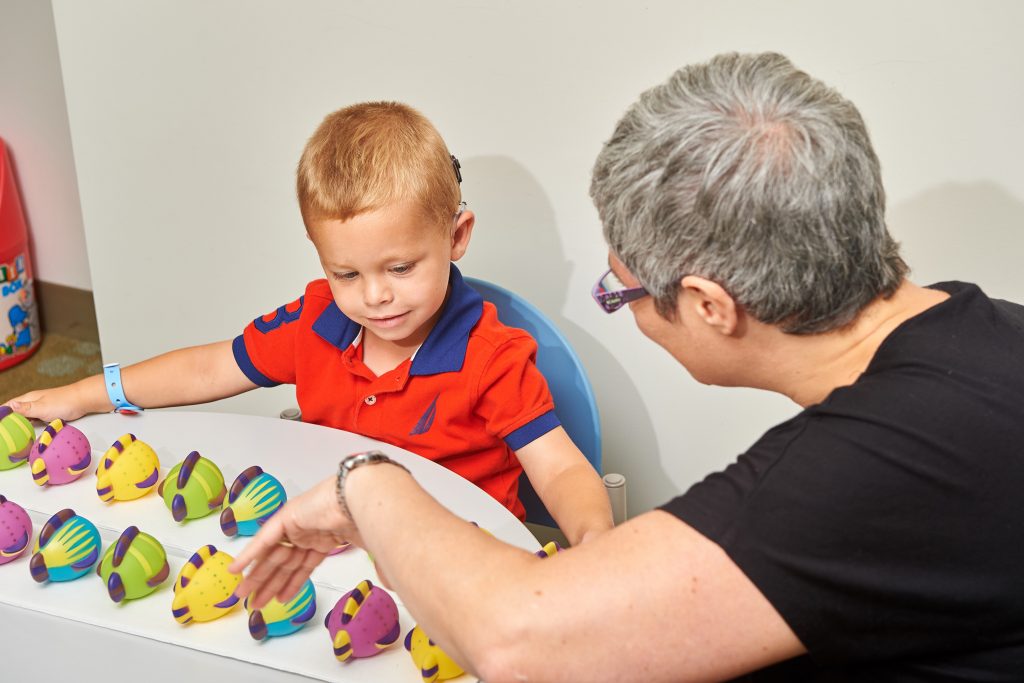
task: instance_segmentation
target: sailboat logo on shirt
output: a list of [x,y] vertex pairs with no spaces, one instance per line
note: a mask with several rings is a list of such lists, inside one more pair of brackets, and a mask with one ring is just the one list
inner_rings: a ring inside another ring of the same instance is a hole
[[436,413],[436,406],[439,395],[438,393],[432,401],[411,431],[409,435],[418,435],[426,433],[432,426]]

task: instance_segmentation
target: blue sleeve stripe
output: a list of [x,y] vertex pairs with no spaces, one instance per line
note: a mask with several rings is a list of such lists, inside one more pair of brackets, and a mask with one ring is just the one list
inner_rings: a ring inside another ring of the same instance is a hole
[[278,386],[280,383],[270,379],[260,372],[251,361],[245,346],[243,335],[239,335],[232,341],[232,349],[235,361],[247,378],[255,384],[262,387],[269,387]]
[[504,438],[507,445],[515,452],[562,424],[553,410],[550,410],[512,432]]

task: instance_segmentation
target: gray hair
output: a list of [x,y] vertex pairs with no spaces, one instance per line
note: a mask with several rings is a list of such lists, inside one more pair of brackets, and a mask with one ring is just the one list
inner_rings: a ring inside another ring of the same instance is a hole
[[884,222],[885,199],[879,165],[862,118],[855,107],[834,90],[796,69],[786,57],[772,53],[741,55],[732,52],[679,70],[665,83],[646,91],[622,118],[595,162],[590,192],[599,213],[609,247],[654,298],[659,314],[673,320],[682,277],[696,274],[720,284],[752,317],[796,335],[822,332],[846,326],[873,298],[892,295],[908,271]]

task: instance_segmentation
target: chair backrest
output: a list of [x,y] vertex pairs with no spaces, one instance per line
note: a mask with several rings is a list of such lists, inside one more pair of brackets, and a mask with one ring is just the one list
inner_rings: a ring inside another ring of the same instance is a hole
[[[537,366],[546,379],[554,400],[556,414],[568,435],[600,475],[602,468],[601,433],[599,414],[593,390],[581,362],[567,340],[547,316],[521,296],[492,283],[472,277],[464,277],[465,282],[496,307],[499,319],[504,325],[525,330],[533,336],[538,345]],[[520,479],[519,494],[526,510],[527,522],[552,526],[556,524],[524,474]]]

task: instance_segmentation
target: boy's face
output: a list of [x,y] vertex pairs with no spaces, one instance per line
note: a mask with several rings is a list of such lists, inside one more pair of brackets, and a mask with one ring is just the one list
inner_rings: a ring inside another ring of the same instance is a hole
[[358,215],[346,221],[328,219],[309,222],[308,234],[315,246],[337,305],[344,314],[364,328],[364,338],[368,335],[399,347],[413,349],[422,343],[438,319],[447,293],[450,262],[461,258],[468,245],[474,221],[473,213],[464,211],[447,226],[439,226],[425,219],[415,203],[403,202]]

